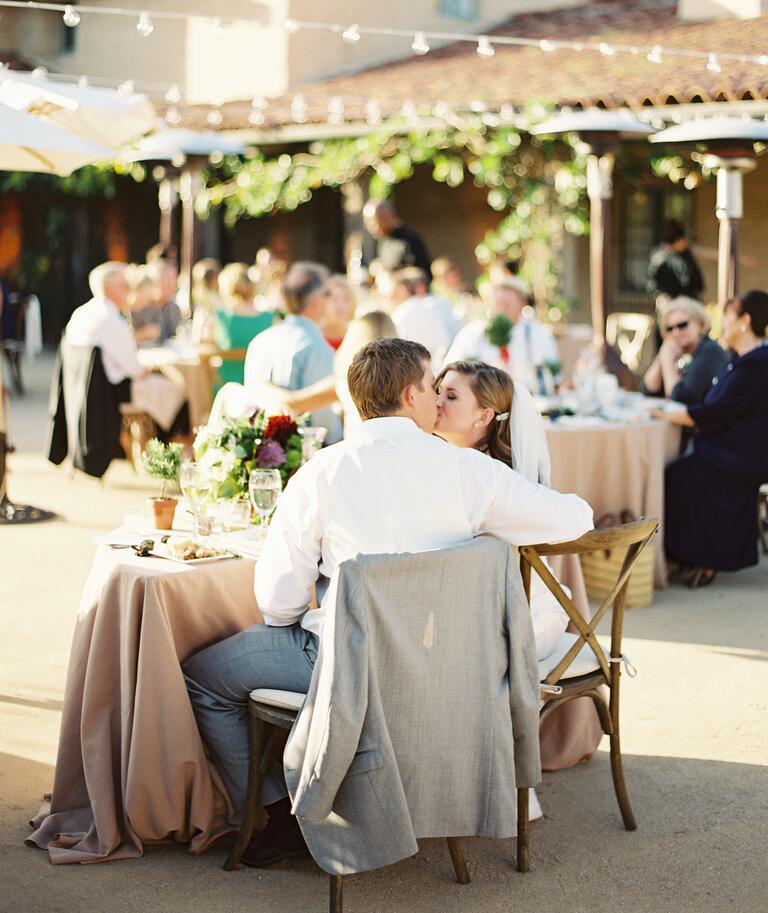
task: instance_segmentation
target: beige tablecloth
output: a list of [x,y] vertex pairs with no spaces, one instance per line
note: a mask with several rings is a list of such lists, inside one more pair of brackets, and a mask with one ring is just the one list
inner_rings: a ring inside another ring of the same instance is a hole
[[546,430],[552,461],[552,487],[560,491],[577,493],[592,505],[596,522],[605,513],[620,514],[625,508],[637,516],[658,517],[660,525],[655,541],[654,582],[657,587],[665,587],[667,580],[667,569],[663,551],[664,466],[679,452],[680,428],[661,421],[649,420],[631,424],[581,425],[564,421],[550,424]]
[[70,658],[51,806],[33,822],[35,830],[28,841],[48,850],[53,863],[88,862],[141,856],[143,844],[167,840],[190,842],[192,851],[199,852],[232,826],[234,811],[218,774],[205,755],[179,665],[195,651],[261,621],[253,591],[253,560],[226,560],[190,567],[155,558],[140,558],[102,546],[98,551],[83,594]]
[[207,421],[212,403],[212,382],[210,372],[206,358],[201,356],[197,348],[188,348],[178,349],[173,346],[145,348],[139,350],[139,359],[143,367],[149,371],[159,371],[179,386],[184,392],[189,408],[190,423],[193,429],[204,425]]

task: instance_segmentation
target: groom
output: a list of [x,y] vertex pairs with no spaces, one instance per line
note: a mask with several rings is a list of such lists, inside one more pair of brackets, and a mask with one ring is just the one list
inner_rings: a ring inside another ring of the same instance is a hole
[[[352,437],[317,453],[291,480],[279,502],[255,574],[255,593],[265,621],[197,653],[184,664],[185,678],[199,728],[237,808],[245,806],[249,751],[247,696],[252,689],[269,688],[300,692],[308,691],[327,606],[307,610],[318,571],[330,579],[340,563],[359,554],[414,552],[450,547],[486,531],[515,545],[573,540],[592,528],[592,510],[581,498],[530,483],[506,465],[475,450],[455,447],[432,435],[438,413],[429,353],[421,344],[390,337],[369,342],[355,357],[348,372],[349,390],[364,423]],[[255,836],[241,861],[259,867],[306,851],[281,778],[268,776],[262,798],[270,817],[267,828]]]

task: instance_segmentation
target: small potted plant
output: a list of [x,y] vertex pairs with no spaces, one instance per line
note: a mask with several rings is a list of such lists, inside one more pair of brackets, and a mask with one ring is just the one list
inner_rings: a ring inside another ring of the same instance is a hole
[[142,458],[143,466],[148,473],[161,481],[161,492],[160,497],[153,497],[149,500],[154,512],[155,528],[164,530],[172,528],[177,501],[176,497],[167,497],[168,482],[178,482],[184,445],[178,443],[165,444],[159,440],[155,438],[149,440]]

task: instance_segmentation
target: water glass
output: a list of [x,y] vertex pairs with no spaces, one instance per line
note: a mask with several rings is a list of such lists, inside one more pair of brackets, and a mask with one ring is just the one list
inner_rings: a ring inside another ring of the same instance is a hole
[[275,509],[282,490],[282,483],[280,472],[276,469],[255,469],[250,473],[249,482],[249,496],[254,509],[259,514],[261,526],[265,529],[271,515]]
[[197,539],[201,533],[200,526],[200,516],[204,506],[211,494],[213,480],[209,469],[191,461],[184,461],[181,466],[179,478],[180,488],[188,503],[194,519],[194,538]]
[[249,501],[245,499],[233,499],[223,504],[221,516],[222,526],[224,532],[232,532],[245,530],[249,527],[251,514],[251,506]]
[[327,434],[327,429],[323,427],[309,426],[298,428],[302,441],[302,462],[305,463],[321,448]]

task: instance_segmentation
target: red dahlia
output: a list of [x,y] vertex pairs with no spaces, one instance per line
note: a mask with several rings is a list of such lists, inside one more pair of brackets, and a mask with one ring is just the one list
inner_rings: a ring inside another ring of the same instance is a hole
[[263,435],[264,439],[273,439],[283,445],[287,443],[288,438],[298,433],[298,428],[294,420],[288,416],[282,415],[277,415],[269,418],[268,422]]

